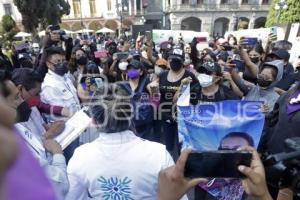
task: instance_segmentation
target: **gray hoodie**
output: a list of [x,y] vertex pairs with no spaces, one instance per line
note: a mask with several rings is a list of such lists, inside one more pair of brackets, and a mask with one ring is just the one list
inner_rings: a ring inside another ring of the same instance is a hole
[[277,75],[276,79],[267,89],[263,89],[259,86],[258,85],[251,87],[249,91],[245,97],[244,100],[253,101],[262,101],[266,104],[267,104],[270,110],[273,110],[274,105],[279,97],[280,96],[276,91],[275,93],[274,88],[278,82],[282,79],[283,74],[284,64],[282,61],[276,60],[274,61],[265,63],[264,66],[267,65],[276,67],[278,72]]

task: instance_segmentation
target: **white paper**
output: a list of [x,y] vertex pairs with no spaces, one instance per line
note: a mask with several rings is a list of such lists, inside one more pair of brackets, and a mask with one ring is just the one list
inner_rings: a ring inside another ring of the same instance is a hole
[[90,124],[92,120],[84,111],[86,110],[85,108],[77,112],[66,122],[65,126],[65,130],[58,136],[57,136],[55,140],[61,145],[63,150],[71,143],[83,133],[87,128]]
[[190,85],[189,83],[181,95],[178,99],[177,104],[177,106],[189,106],[190,104]]

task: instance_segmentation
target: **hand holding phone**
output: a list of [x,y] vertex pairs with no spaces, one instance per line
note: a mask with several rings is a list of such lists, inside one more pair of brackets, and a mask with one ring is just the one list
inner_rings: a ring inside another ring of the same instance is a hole
[[277,27],[271,27],[269,36],[269,40],[273,41],[277,41],[278,37],[277,39]]
[[185,170],[185,177],[192,178],[201,178],[199,177],[206,178],[241,178],[245,177],[238,171],[238,166],[241,165],[249,167],[251,163],[252,154],[246,151],[235,151],[228,150],[224,151],[216,151],[198,152],[194,152],[189,155],[186,165]]

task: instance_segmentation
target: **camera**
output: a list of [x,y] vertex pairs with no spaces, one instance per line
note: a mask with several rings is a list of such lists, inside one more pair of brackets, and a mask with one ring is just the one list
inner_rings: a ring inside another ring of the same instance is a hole
[[285,147],[287,148],[287,152],[283,152],[278,154],[273,155],[269,155],[263,158],[263,162],[266,170],[267,180],[270,185],[277,188],[291,188],[296,196],[300,196],[300,137],[292,137],[294,138],[289,138],[285,140]]

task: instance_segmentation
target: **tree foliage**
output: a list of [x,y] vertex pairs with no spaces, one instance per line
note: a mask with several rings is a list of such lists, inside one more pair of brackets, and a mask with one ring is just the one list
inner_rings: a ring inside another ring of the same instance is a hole
[[[282,10],[281,13],[279,20],[279,23],[291,23],[300,22],[300,1],[298,0],[287,0],[285,1],[288,7],[286,10]],[[266,26],[269,27],[277,24],[278,17],[279,15],[279,10],[276,10],[275,7],[279,0],[273,0],[272,3],[268,16]]]
[[1,28],[2,34],[1,32],[2,38],[5,42],[9,43],[13,41],[14,37],[18,31],[17,28],[16,23],[13,18],[9,15],[4,15],[2,18],[1,24]]
[[61,17],[65,14],[69,14],[70,10],[70,6],[69,3],[64,0],[14,0],[14,2],[22,16],[22,24],[23,24],[26,31],[35,34],[36,30],[40,23],[53,24],[57,24],[61,22]]

